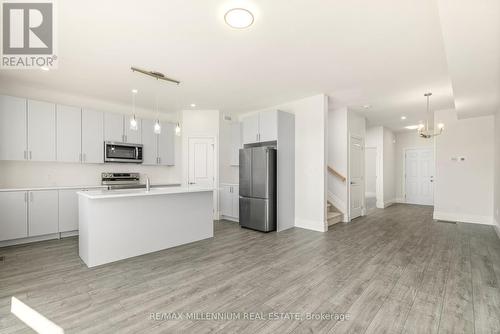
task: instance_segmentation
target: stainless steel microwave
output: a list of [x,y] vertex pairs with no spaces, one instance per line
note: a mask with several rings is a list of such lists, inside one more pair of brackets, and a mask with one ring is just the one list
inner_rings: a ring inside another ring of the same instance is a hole
[[133,163],[143,163],[143,145],[139,144],[124,143],[116,142],[104,142],[104,161],[107,162]]

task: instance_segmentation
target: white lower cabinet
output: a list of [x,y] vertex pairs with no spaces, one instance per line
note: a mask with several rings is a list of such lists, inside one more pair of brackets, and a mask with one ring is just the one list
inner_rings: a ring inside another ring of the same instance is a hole
[[221,184],[220,189],[220,214],[225,218],[236,220],[239,218],[239,186],[232,184]]
[[66,232],[78,230],[78,197],[77,192],[80,190],[71,189],[67,190],[59,190],[59,232]]
[[28,193],[24,191],[15,191],[13,192],[4,192],[0,193],[0,241],[2,241],[28,237],[27,197]]
[[58,190],[48,190],[44,191],[29,191],[29,208],[28,231],[28,236],[32,237],[37,236],[55,233],[58,233]]

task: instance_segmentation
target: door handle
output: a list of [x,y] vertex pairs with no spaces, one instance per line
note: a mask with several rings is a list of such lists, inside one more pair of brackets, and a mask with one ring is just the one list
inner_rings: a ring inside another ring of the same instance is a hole
[[195,182],[189,182],[189,184],[195,184]]
[[355,182],[351,181],[350,182],[351,185],[355,185]]
[[430,182],[433,183],[435,181],[431,179]]

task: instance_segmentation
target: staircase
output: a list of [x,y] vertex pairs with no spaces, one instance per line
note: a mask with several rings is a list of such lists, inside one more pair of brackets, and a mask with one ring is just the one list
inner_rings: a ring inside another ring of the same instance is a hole
[[331,202],[327,202],[327,216],[328,226],[333,225],[342,221],[343,214],[336,208],[335,207]]

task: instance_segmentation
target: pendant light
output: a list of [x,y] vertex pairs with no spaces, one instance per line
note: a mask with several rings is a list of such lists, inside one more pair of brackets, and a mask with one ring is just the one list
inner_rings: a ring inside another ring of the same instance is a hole
[[138,123],[136,119],[136,103],[135,101],[136,95],[138,91],[137,89],[133,89],[132,92],[133,116],[130,120],[130,130],[135,131],[139,130],[138,129]]
[[418,127],[417,132],[420,137],[427,139],[429,139],[439,135],[443,132],[444,128],[444,124],[439,122],[438,127],[438,131],[434,133],[434,130],[429,128],[429,121],[431,116],[430,105],[430,97],[433,94],[429,92],[424,94],[427,100],[427,112],[426,121],[425,125],[421,123]]
[[[159,118],[157,118],[157,119],[154,125],[154,133],[157,134],[161,134],[161,127],[160,123]],[[156,101],[155,106],[157,117],[160,117],[159,116],[158,98],[158,93],[156,96]]]

